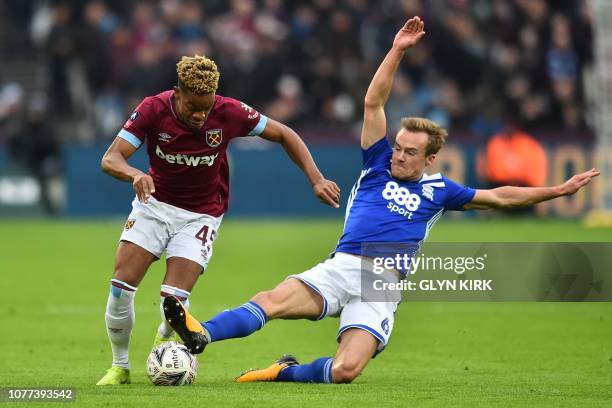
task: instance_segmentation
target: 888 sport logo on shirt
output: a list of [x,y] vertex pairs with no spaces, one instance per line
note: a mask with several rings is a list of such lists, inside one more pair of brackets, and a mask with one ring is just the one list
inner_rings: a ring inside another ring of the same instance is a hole
[[410,192],[408,188],[401,186],[396,181],[390,181],[386,183],[385,189],[382,192],[382,197],[390,202],[386,205],[391,213],[396,213],[410,219],[412,218],[412,212],[417,210],[421,202],[421,198],[416,194]]

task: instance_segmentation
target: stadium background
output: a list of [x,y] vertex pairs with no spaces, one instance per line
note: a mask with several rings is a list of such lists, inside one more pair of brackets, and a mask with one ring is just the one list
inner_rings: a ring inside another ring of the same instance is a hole
[[[503,0],[369,1],[362,0],[328,1],[237,0],[231,1],[31,1],[7,0],[0,7],[0,175],[0,213],[49,213],[63,215],[123,215],[129,207],[130,186],[118,183],[98,171],[99,158],[142,97],[170,88],[175,82],[175,64],[181,55],[199,53],[214,57],[222,74],[219,93],[243,100],[260,111],[295,128],[311,148],[325,175],[338,181],[345,192],[351,187],[360,165],[357,144],[365,89],[405,16],[420,15],[426,20],[428,34],[419,46],[409,52],[398,73],[391,97],[386,107],[391,136],[403,115],[428,116],[451,129],[449,144],[440,156],[437,168],[466,185],[490,186],[485,160],[488,141],[510,121],[535,138],[547,151],[545,182],[558,183],[571,173],[593,166],[594,116],[591,106],[594,102],[592,12],[586,1]],[[233,198],[230,215],[334,216],[334,212],[315,204],[301,175],[273,145],[261,140],[237,140],[232,145]],[[537,214],[580,215],[598,204],[597,188],[540,208]],[[143,154],[134,162],[146,169]],[[274,174],[275,183],[265,182]]]
[[[202,356],[199,382],[187,389],[157,389],[149,385],[143,368],[158,321],[158,291],[165,264],[156,262],[138,290],[132,350],[133,386],[109,390],[94,386],[110,361],[103,316],[116,241],[131,205],[132,187],[102,174],[98,168],[101,155],[140,99],[174,85],[174,64],[180,55],[201,52],[216,59],[222,75],[220,93],[241,99],[268,115],[294,127],[307,142],[323,172],[343,188],[343,204],[361,165],[358,141],[363,94],[374,71],[406,16],[419,15],[427,22],[425,42],[409,52],[401,68],[387,108],[390,129],[395,129],[401,115],[425,115],[449,126],[451,136],[438,165],[448,175],[473,186],[491,186],[483,160],[491,137],[510,122],[518,124],[547,150],[547,183],[557,183],[574,171],[591,167],[596,151],[596,71],[593,56],[593,1],[512,0],[294,1],[284,0],[132,1],[35,1],[5,0],[0,3],[0,261],[3,293],[0,308],[4,370],[0,370],[0,386],[76,387],[79,406],[198,404],[217,406],[346,406],[357,401],[363,406],[609,406],[612,395],[610,303],[411,303],[400,307],[391,344],[352,386],[340,387],[279,384],[234,385],[229,380],[246,367],[267,365],[278,353],[292,352],[305,361],[334,352],[337,321],[307,322],[275,322],[248,339],[214,345]],[[342,228],[343,212],[318,205],[304,179],[281,150],[256,139],[235,141],[231,149],[233,202],[217,242],[210,269],[193,292],[193,312],[206,318],[320,261],[334,246]],[[489,212],[485,215],[449,216],[435,227],[429,239],[438,242],[484,241],[612,242],[611,228],[586,228],[581,218],[600,201],[596,187],[540,207],[532,214],[513,216]],[[140,151],[133,160],[144,170],[147,161]]]

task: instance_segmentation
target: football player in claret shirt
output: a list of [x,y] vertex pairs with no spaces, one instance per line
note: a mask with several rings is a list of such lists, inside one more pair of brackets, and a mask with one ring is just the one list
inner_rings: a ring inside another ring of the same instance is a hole
[[[397,34],[391,48],[372,79],[364,100],[364,122],[361,135],[363,169],[348,198],[344,230],[332,257],[302,273],[290,276],[272,290],[260,292],[242,306],[222,312],[208,321],[200,322],[188,313],[176,296],[165,297],[163,306],[166,318],[192,352],[201,353],[207,344],[231,338],[245,337],[262,328],[269,320],[302,318],[316,320],[330,316],[339,317],[340,322],[337,334],[338,347],[334,357],[321,357],[308,364],[299,364],[293,356],[284,356],[266,369],[247,371],[237,378],[237,382],[276,381],[322,383],[347,383],[356,378],[374,356],[386,347],[393,328],[399,292],[386,291],[379,300],[361,292],[363,282],[373,278],[372,255],[386,255],[382,259],[399,255],[397,248],[418,249],[433,225],[448,210],[524,207],[565,195],[573,194],[599,174],[595,169],[575,176],[559,186],[537,188],[508,186],[487,190],[477,190],[463,186],[439,174],[428,175],[423,171],[432,163],[447,137],[446,130],[430,120],[422,118],[404,118],[391,146],[386,137],[386,122],[384,107],[390,92],[395,72],[406,50],[416,44],[425,33],[423,21],[416,17],[409,20]],[[383,278],[395,285],[404,278],[407,270],[397,266],[374,279]]]
[[[103,157],[102,170],[113,177],[132,183],[136,194],[117,249],[115,267],[106,309],[106,325],[113,356],[112,366],[97,385],[121,384],[130,382],[128,349],[134,318],[134,296],[138,286],[152,263],[166,251],[167,267],[161,288],[161,298],[172,295],[179,299],[188,307],[190,293],[200,274],[205,270],[213,252],[213,245],[229,200],[229,169],[226,151],[229,142],[236,137],[259,137],[281,144],[291,158],[305,174],[319,200],[335,208],[339,207],[340,190],[334,182],[326,180],[316,166],[305,144],[292,129],[263,115],[243,102],[216,94],[220,75],[214,62],[206,57],[183,57],[177,65],[178,83],[174,89],[144,99],[131,115]],[[150,166],[147,174],[130,166],[127,160],[142,144],[146,145]],[[175,333],[165,320],[163,314],[154,345],[174,339]]]

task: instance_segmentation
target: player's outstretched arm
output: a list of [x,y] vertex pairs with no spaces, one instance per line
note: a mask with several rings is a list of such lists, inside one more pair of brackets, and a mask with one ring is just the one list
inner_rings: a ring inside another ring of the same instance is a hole
[[400,31],[396,35],[391,50],[389,51],[376,72],[368,88],[364,102],[364,121],[361,136],[361,145],[362,149],[366,149],[385,136],[386,132],[386,119],[384,111],[384,106],[388,99],[391,89],[395,73],[407,49],[417,44],[424,34],[424,22],[418,17],[413,17],[407,21]]
[[133,155],[137,148],[120,137],[117,136],[104,155],[101,161],[101,167],[102,171],[119,180],[132,182],[135,192],[140,202],[146,202],[155,191],[153,180],[149,175],[129,165],[127,159]]
[[317,167],[307,147],[297,133],[287,126],[271,119],[269,119],[264,130],[259,136],[263,138],[281,144],[289,156],[305,174],[310,182],[316,195],[320,201],[335,208],[339,208],[340,190],[335,182],[325,179]]
[[593,178],[599,176],[600,172],[594,169],[588,170],[590,171],[575,175],[564,183],[560,185],[551,187],[517,187],[507,186],[486,190],[477,190],[475,195],[472,201],[464,206],[465,209],[488,209],[492,208],[501,209],[518,208],[530,206],[540,202],[554,199],[562,196],[571,195],[575,193],[590,182]]

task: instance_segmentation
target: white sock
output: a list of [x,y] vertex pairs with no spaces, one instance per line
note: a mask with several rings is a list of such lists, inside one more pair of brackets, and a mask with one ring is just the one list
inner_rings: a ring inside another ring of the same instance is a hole
[[116,279],[111,279],[111,287],[108,299],[105,317],[108,336],[110,341],[113,357],[112,365],[118,366],[128,369],[130,368],[128,351],[131,333],[135,321],[134,306],[134,297],[136,292],[136,288],[126,283]]
[[179,298],[187,310],[189,309],[189,298],[190,292],[174,287],[167,285],[161,285],[160,296],[161,294],[160,303],[161,323],[158,328],[158,335],[162,337],[167,338],[171,337],[174,333],[174,332],[170,325],[166,321],[163,309],[163,302],[166,297],[171,295]]

